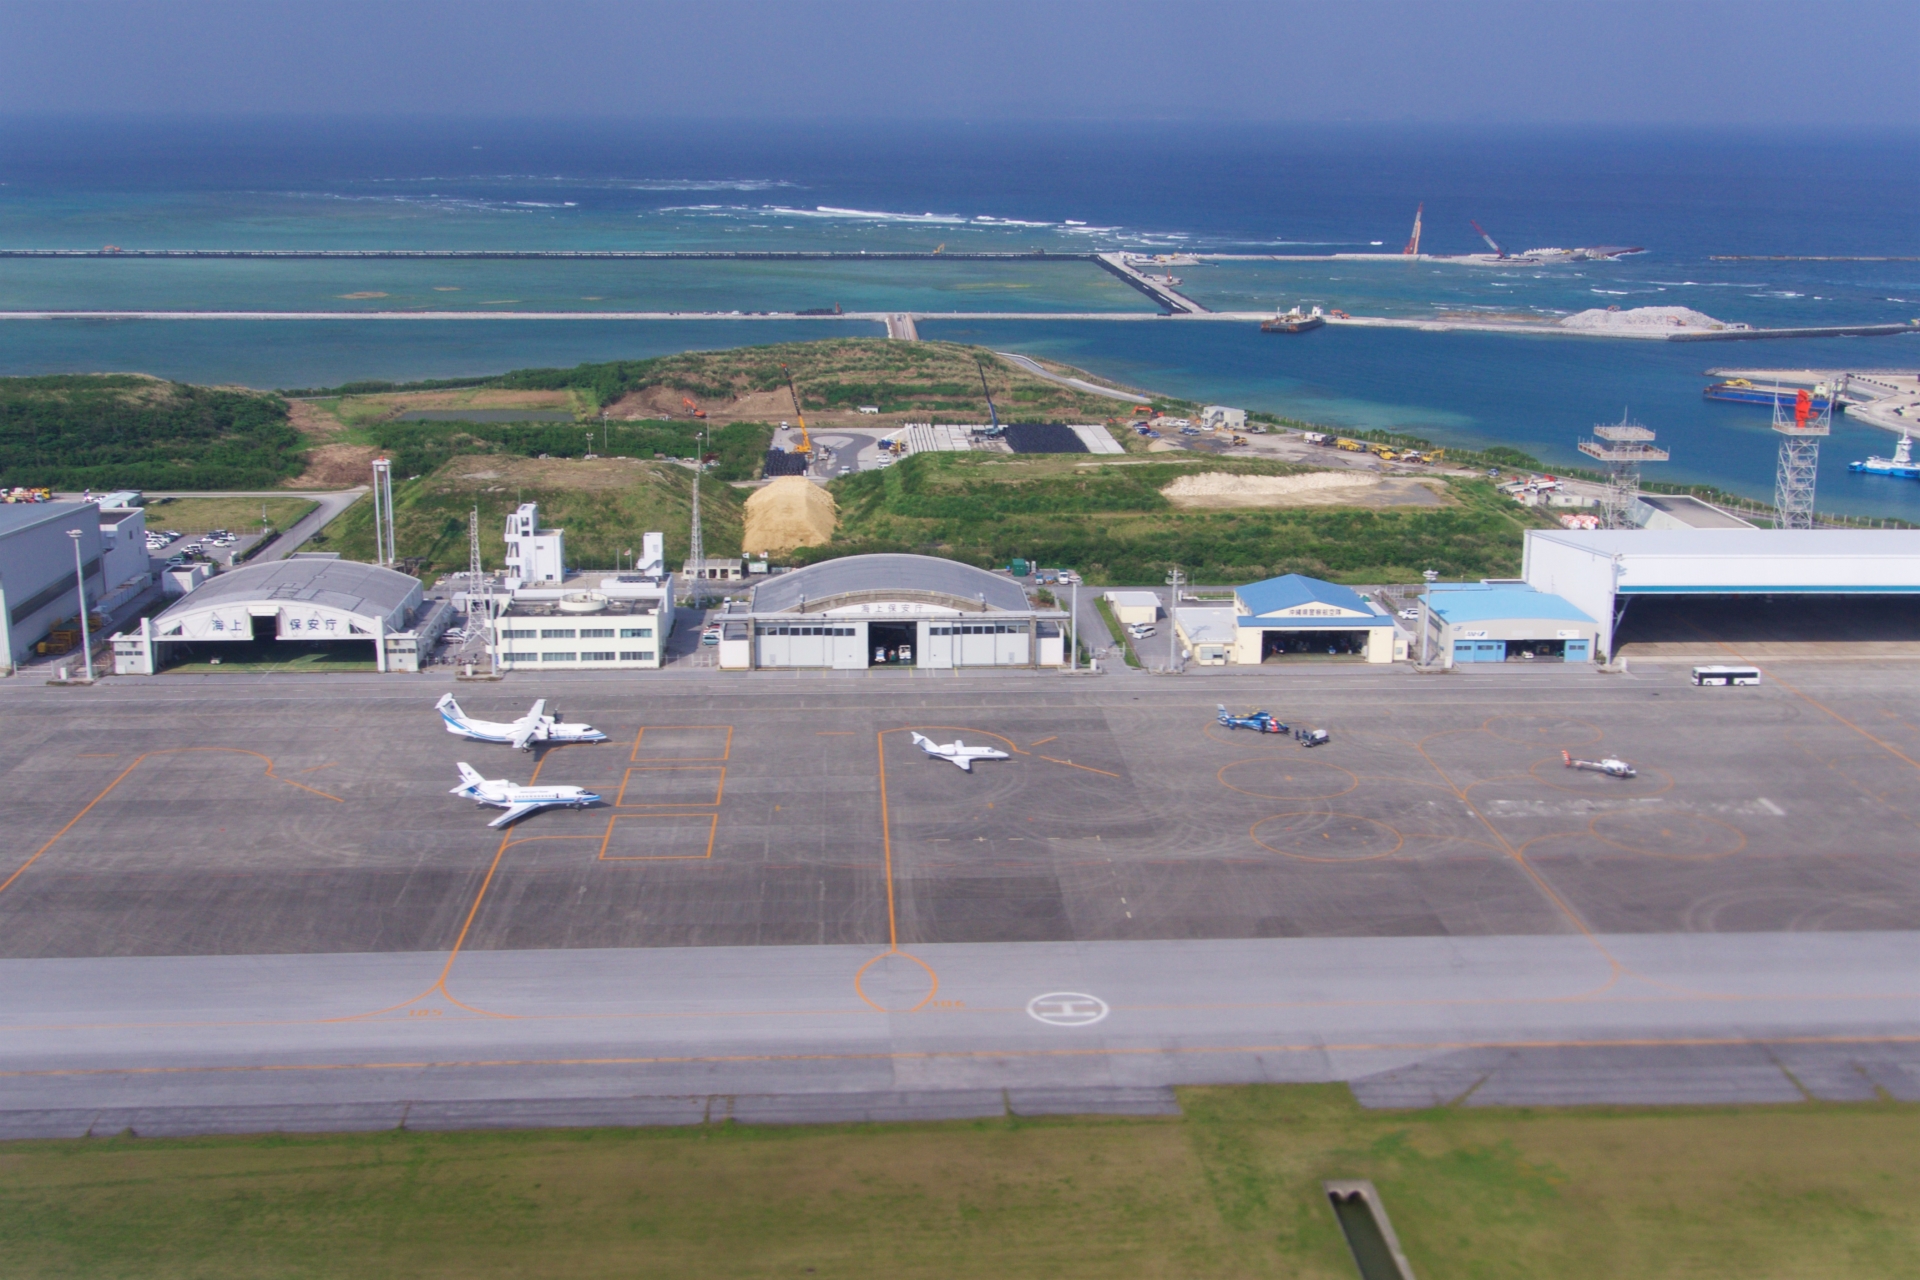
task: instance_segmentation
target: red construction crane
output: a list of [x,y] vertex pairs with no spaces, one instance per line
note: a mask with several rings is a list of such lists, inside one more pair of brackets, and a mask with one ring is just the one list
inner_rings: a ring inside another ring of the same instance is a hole
[[1419,252],[1419,244],[1421,236],[1421,222],[1424,206],[1422,201],[1417,208],[1410,239],[1403,250],[1403,255],[1417,256]]
[[1498,243],[1475,221],[1470,219],[1470,224],[1494,252],[1497,258],[1504,259],[1508,257],[1507,251]]

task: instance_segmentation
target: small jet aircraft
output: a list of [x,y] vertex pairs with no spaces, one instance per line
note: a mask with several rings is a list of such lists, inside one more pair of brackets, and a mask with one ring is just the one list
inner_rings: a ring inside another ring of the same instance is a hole
[[949,744],[937,744],[916,731],[912,736],[912,742],[931,758],[945,760],[970,773],[975,760],[997,760],[1010,758],[1008,752],[988,747],[968,747],[959,738]]
[[520,786],[504,779],[486,780],[466,762],[459,762],[457,766],[463,784],[451,790],[450,794],[471,798],[479,805],[506,809],[505,813],[488,824],[489,828],[501,828],[541,809],[555,807],[584,808],[601,803],[601,797],[578,786]]
[[1250,729],[1256,732],[1284,734],[1290,731],[1289,726],[1281,722],[1264,710],[1257,710],[1241,717],[1231,714],[1224,704],[1218,704],[1217,722],[1221,725],[1233,729]]
[[452,693],[447,693],[435,705],[441,715],[449,733],[476,741],[510,744],[521,750],[530,750],[537,743],[576,743],[605,741],[606,735],[587,724],[559,722],[555,716],[545,714],[546,700],[537,700],[527,714],[515,721],[506,723],[476,720],[469,717],[461,710]]
[[1632,778],[1637,776],[1637,770],[1633,765],[1616,757],[1605,757],[1596,761],[1571,758],[1570,752],[1563,749],[1563,761],[1566,768],[1591,771],[1617,778]]

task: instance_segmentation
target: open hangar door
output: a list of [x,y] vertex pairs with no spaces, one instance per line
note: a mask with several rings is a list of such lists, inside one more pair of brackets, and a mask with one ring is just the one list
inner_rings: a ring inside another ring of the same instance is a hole
[[1920,645],[1920,595],[1905,593],[1869,594],[1640,594],[1624,593],[1616,601],[1615,649],[1630,654],[1630,646],[1660,644],[1703,644],[1750,645],[1758,643],[1830,644],[1903,642]]
[[1366,661],[1370,634],[1368,630],[1334,630],[1330,629],[1290,630],[1262,629],[1261,664],[1312,661]]

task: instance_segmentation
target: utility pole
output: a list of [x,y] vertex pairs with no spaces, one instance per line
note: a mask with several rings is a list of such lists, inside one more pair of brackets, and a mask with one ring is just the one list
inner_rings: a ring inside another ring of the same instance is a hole
[[74,529],[66,531],[73,541],[79,602],[79,620],[82,633],[82,655],[84,679],[87,684],[93,683],[93,676],[87,603],[86,599],[81,546],[82,530]]
[[[1173,611],[1177,608],[1180,598],[1180,590],[1187,580],[1177,565],[1167,574],[1166,581],[1171,589],[1170,602],[1168,610],[1169,632],[1173,632]],[[1170,633],[1168,669],[1172,669],[1176,643],[1175,639]]]
[[1077,604],[1078,580],[1071,584],[1070,629],[1071,634],[1070,643],[1070,670],[1077,673],[1077,631],[1078,609]]
[[704,560],[700,506],[700,479],[703,468],[704,440],[704,430],[698,438],[691,498],[691,520],[689,562],[689,595],[690,603],[698,598],[693,595],[692,580],[704,577]]
[[1436,570],[1428,569],[1423,571],[1423,578],[1425,582],[1425,589],[1422,600],[1421,667],[1429,666],[1429,640],[1431,629],[1430,597],[1431,587],[1439,575]]

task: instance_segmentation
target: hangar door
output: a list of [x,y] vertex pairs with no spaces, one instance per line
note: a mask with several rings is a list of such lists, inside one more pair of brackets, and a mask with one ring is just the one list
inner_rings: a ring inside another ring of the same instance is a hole
[[938,623],[929,627],[928,648],[934,666],[1025,666],[1031,663],[1031,623],[1019,622]]
[[789,624],[763,624],[758,628],[756,662],[759,667],[827,668],[842,669],[864,667],[865,625],[860,623],[827,621]]

